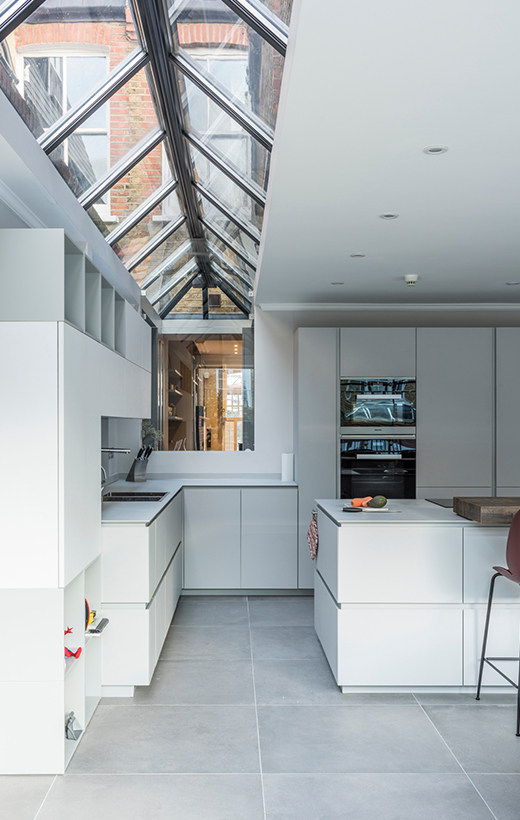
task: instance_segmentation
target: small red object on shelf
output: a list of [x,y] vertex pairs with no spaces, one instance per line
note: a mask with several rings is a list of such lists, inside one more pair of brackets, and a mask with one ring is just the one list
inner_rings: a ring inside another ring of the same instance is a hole
[[66,658],[70,657],[79,658],[82,652],[82,648],[80,647],[75,651],[73,651],[65,647],[64,652],[65,652],[65,656]]
[[64,630],[64,635],[71,634],[72,634],[73,630],[73,628],[67,627],[65,631]]

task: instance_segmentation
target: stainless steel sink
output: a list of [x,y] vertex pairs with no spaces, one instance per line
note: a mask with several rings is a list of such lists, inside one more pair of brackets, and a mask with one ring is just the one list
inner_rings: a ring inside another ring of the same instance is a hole
[[103,502],[138,502],[154,502],[162,500],[166,496],[166,492],[115,491],[105,493],[102,497]]

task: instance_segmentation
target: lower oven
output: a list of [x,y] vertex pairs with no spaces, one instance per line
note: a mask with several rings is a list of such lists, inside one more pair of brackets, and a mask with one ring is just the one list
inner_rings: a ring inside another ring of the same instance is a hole
[[387,436],[375,438],[367,436],[342,436],[340,441],[341,487],[341,498],[349,499],[359,497],[382,495],[388,498],[416,498],[416,446],[415,437],[395,437]]

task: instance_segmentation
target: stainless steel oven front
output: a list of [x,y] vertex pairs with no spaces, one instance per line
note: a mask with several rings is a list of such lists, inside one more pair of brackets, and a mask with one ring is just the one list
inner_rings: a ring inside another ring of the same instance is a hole
[[379,435],[375,438],[373,434],[355,435],[342,435],[340,439],[340,470],[341,498],[350,498],[382,495],[388,498],[416,498],[416,446],[415,435],[405,434]]

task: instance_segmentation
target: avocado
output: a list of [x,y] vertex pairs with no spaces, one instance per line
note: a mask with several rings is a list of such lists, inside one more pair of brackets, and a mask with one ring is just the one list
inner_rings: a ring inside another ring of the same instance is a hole
[[377,495],[367,502],[367,506],[375,508],[381,508],[385,506],[388,500],[383,496],[381,495]]

